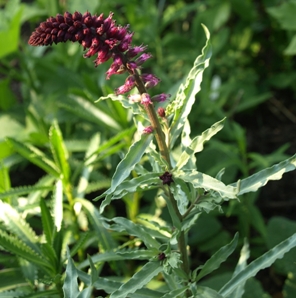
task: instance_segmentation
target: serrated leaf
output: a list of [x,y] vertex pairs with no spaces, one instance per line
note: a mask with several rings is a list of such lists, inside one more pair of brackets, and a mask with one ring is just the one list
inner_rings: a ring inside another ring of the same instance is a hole
[[17,140],[7,136],[6,140],[12,148],[14,150],[24,157],[25,158],[45,171],[49,174],[57,178],[61,175],[60,174],[59,170],[53,161],[48,158],[45,154],[35,147],[34,146],[25,144],[18,141]]
[[213,190],[219,193],[221,197],[227,199],[231,199],[236,198],[237,191],[236,187],[233,186],[235,185],[228,185],[226,186],[223,182],[203,173],[194,170],[188,171],[184,171],[178,170],[180,171],[174,171],[173,173],[173,177],[175,176],[180,178],[184,181],[190,183],[195,187],[193,188],[202,188],[206,190],[206,191]]
[[290,171],[295,170],[296,166],[296,154],[291,157],[277,164],[258,172],[253,175],[241,180],[236,183],[231,184],[232,187],[238,187],[238,194],[236,195],[241,195],[245,193],[258,191],[257,190],[267,184],[268,181],[273,180],[277,180],[281,179],[283,174]]
[[47,259],[42,256],[38,254],[31,248],[19,239],[4,232],[4,231],[0,230],[0,245],[4,247],[6,250],[35,264],[40,268],[46,271],[49,275],[51,272],[52,266],[48,263]]
[[66,275],[63,287],[64,298],[72,298],[77,297],[77,296],[79,293],[78,284],[78,280],[77,282],[78,275],[77,270],[72,259],[70,255],[69,249],[67,247],[67,259],[68,261],[66,269]]
[[69,155],[63,140],[62,134],[59,127],[57,122],[55,120],[54,122],[50,129],[49,134],[51,149],[55,162],[58,166],[60,170],[59,171],[63,174],[62,179],[66,182],[70,181],[69,180],[70,173],[70,169],[68,161]]
[[0,199],[4,199],[5,197],[18,196],[22,196],[27,194],[31,194],[32,192],[39,191],[47,190],[51,190],[54,188],[51,186],[41,186],[35,185],[33,186],[24,186],[12,188],[4,192],[0,193]]
[[41,252],[38,244],[38,238],[36,234],[33,230],[29,225],[14,208],[10,205],[1,201],[0,202],[0,221],[3,221],[8,230],[15,235],[28,246],[37,253]]
[[189,114],[193,105],[195,101],[195,95],[200,91],[201,87],[200,87],[202,80],[203,71],[207,68],[209,64],[209,60],[211,56],[211,47],[209,42],[210,34],[207,28],[203,24],[203,28],[205,32],[207,41],[205,46],[202,50],[202,54],[196,58],[193,67],[190,71],[186,79],[185,83],[181,85],[177,93],[175,100],[168,106],[166,110],[168,114],[175,114],[171,126],[171,137],[172,135],[170,146],[173,147],[181,132]]
[[283,241],[272,249],[267,252],[252,262],[236,275],[221,288],[219,292],[221,295],[225,297],[229,295],[239,286],[247,280],[252,277],[256,275],[259,271],[272,265],[276,260],[281,258],[291,249],[296,246],[296,234],[295,234]]
[[226,118],[225,118],[221,120],[212,125],[209,129],[205,130],[202,134],[194,138],[189,146],[185,147],[184,150],[178,160],[176,167],[176,169],[182,169],[182,167],[186,165],[189,160],[190,159],[191,159],[194,154],[203,150],[203,146],[205,142],[211,139],[211,137],[218,133],[223,127],[223,122],[224,122]]
[[141,159],[152,140],[153,136],[151,135],[142,135],[141,139],[133,144],[132,145],[125,156],[118,165],[112,178],[111,186],[106,192],[94,199],[97,200],[104,196],[106,196],[105,200],[102,203],[100,207],[100,212],[102,213],[105,207],[110,203],[111,199],[111,195],[120,184],[128,177],[135,166]]
[[125,283],[121,285],[119,289],[111,293],[110,298],[122,298],[127,297],[130,293],[134,293],[136,290],[140,289],[146,285],[152,278],[162,271],[162,268],[159,262],[155,261],[152,261],[147,263],[136,273]]

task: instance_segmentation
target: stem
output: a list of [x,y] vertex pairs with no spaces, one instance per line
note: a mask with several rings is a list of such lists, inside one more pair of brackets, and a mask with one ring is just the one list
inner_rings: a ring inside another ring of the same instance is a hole
[[[172,167],[170,159],[169,150],[166,143],[164,134],[160,123],[157,115],[154,108],[153,104],[145,106],[146,111],[149,118],[154,131],[159,150],[161,155],[168,165],[168,170],[172,170]],[[181,254],[182,266],[183,271],[188,275],[189,273],[189,266],[187,250],[186,245],[185,232],[181,231],[178,241],[178,248]],[[168,197],[174,210],[180,221],[183,219],[181,214],[179,211],[176,200],[175,200],[173,195],[168,188]],[[147,91],[138,73],[131,73],[135,76],[136,85],[138,89],[140,94],[147,93]]]

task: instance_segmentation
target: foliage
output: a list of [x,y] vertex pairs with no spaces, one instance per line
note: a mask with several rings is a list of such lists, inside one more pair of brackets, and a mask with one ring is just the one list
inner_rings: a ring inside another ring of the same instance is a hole
[[[254,297],[269,297],[255,278],[260,270],[270,267],[285,279],[283,286],[284,297],[295,297],[295,221],[273,216],[267,224],[256,203],[259,191],[268,181],[281,179],[283,174],[295,169],[296,157],[287,155],[287,145],[265,155],[249,152],[245,129],[235,120],[241,115],[247,115],[282,91],[295,95],[295,62],[292,57],[295,53],[294,1],[260,1],[260,5],[244,1],[159,1],[157,7],[153,1],[144,1],[141,5],[136,1],[83,2],[74,0],[65,2],[37,0],[29,4],[14,0],[5,1],[1,11],[0,38],[5,41],[0,50],[0,73],[6,75],[0,81],[0,126],[5,128],[0,133],[0,297],[124,297],[249,297],[251,289]],[[106,82],[104,77],[109,63],[94,68],[91,61],[82,58],[82,50],[74,43],[60,44],[51,48],[34,48],[27,45],[28,36],[39,22],[63,10],[74,11],[107,12],[114,11],[118,24],[131,23],[135,44],[148,44],[153,57],[144,67],[162,79],[161,85],[151,90],[151,95],[166,91],[172,95],[170,104],[158,104],[166,109],[168,122],[162,124],[169,139],[171,168],[154,143],[152,135],[141,135],[142,128],[149,120],[140,105],[131,104],[126,96],[114,96],[113,91],[123,80],[117,76]],[[221,225],[222,212],[237,219],[235,227],[227,229]],[[172,173],[173,183],[164,186],[159,177],[168,171]],[[275,46],[271,47],[271,38],[261,38],[262,33],[272,35]],[[190,270],[186,270],[186,257],[189,252]]]

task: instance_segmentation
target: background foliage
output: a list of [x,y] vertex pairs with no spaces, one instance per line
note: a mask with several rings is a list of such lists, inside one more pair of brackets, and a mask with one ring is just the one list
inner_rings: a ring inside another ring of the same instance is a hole
[[[40,287],[51,284],[55,277],[64,272],[63,261],[66,257],[66,245],[70,245],[70,254],[79,263],[87,258],[86,254],[93,254],[99,249],[103,251],[125,240],[126,235],[118,233],[117,239],[111,238],[97,220],[98,215],[87,201],[81,201],[79,206],[85,211],[73,214],[71,206],[76,204],[67,189],[75,186],[77,194],[90,200],[103,192],[109,185],[117,163],[131,143],[134,131],[131,115],[115,101],[104,101],[94,105],[95,100],[112,92],[122,78],[105,81],[106,64],[94,69],[92,60],[82,58],[83,49],[76,44],[60,44],[52,48],[27,46],[28,37],[37,24],[49,16],[65,10],[107,14],[113,10],[118,24],[129,23],[134,35],[134,44],[147,44],[154,57],[147,66],[163,81],[155,92],[167,90],[173,95],[181,80],[188,72],[205,42],[201,22],[208,27],[212,37],[213,54],[209,68],[205,72],[201,90],[191,117],[191,127],[195,135],[224,117],[228,119],[222,132],[214,138],[196,158],[199,170],[214,176],[225,166],[224,183],[231,183],[238,177],[245,177],[282,160],[295,153],[295,65],[296,43],[295,26],[296,2],[271,0],[249,1],[230,0],[186,1],[88,1],[35,1],[1,0],[0,31],[0,128],[0,192],[6,193],[11,190],[11,194],[0,197],[4,205],[0,224],[1,230],[18,235],[26,243],[34,243],[30,249],[53,258],[36,261],[37,269],[33,269],[23,260],[13,259],[5,253],[0,254],[1,274],[7,276],[7,270],[11,271],[11,278],[0,281],[0,291],[37,288],[34,278],[40,268],[46,271]],[[250,241],[251,258],[255,258],[295,232],[295,173],[289,173],[283,181],[270,183],[262,193],[249,194],[241,198],[241,203],[232,202],[222,207],[227,217],[215,212],[202,216],[196,224],[196,233],[189,234],[189,243],[195,248],[192,252],[197,266],[218,249],[230,242],[236,230],[240,231],[240,243],[246,235]],[[295,297],[295,249],[258,276],[257,280],[249,280],[245,296],[268,297],[281,293],[286,297]],[[148,196],[126,197],[106,209],[109,218],[119,214],[135,221],[157,211],[162,202],[151,203]],[[235,266],[230,262],[220,268],[219,276],[203,280],[205,285],[214,285],[219,289],[229,277],[229,268]],[[96,270],[128,273],[129,269],[119,262],[107,269],[102,266]],[[9,229],[12,223],[5,220],[5,212],[12,212],[19,221],[19,225]],[[61,193],[61,186],[52,182],[62,172],[65,178],[60,182],[66,191],[66,201]],[[42,244],[42,233],[56,250],[52,254],[47,251],[52,249]],[[21,225],[29,225],[31,230],[21,234]],[[42,156],[43,162],[36,164],[34,156]],[[51,234],[52,226],[63,227]],[[15,188],[30,184],[33,188]],[[64,155],[69,157],[67,162],[61,160]],[[130,266],[140,266],[136,262]],[[20,270],[25,278],[20,277]]]

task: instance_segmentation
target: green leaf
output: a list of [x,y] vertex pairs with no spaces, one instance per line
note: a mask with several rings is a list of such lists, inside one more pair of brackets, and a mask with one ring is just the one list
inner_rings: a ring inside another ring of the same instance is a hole
[[296,35],[294,35],[288,46],[284,51],[284,54],[287,55],[296,55]]
[[229,256],[234,250],[236,248],[238,240],[238,233],[236,233],[232,241],[228,244],[218,250],[215,254],[211,256],[211,258],[207,260],[205,264],[203,265],[201,270],[197,276],[196,281],[200,280],[203,277],[209,274],[213,271],[220,267],[221,263],[223,263]]
[[202,188],[207,191],[212,190],[218,192],[221,197],[227,199],[231,199],[236,198],[237,191],[236,187],[233,187],[236,185],[228,185],[226,186],[223,182],[203,173],[194,170],[188,171],[184,171],[178,170],[173,172],[173,178],[174,176],[178,177],[184,181],[190,183],[195,187],[193,188]]
[[46,190],[51,190],[54,188],[51,186],[43,186],[36,185],[32,186],[25,186],[13,188],[11,188],[8,190],[4,192],[0,193],[0,199],[3,199],[7,197],[17,196],[21,196],[29,194],[31,194],[34,192]]
[[[124,260],[129,260],[133,259],[140,260],[148,260],[154,257],[158,254],[158,250],[152,249],[128,249],[130,250],[125,250],[109,251],[95,255],[91,256],[91,258],[94,263],[105,262]],[[78,269],[82,269],[88,266],[89,266],[89,262],[90,261],[86,260],[82,262],[78,265]]]
[[111,128],[112,130],[119,131],[122,129],[121,127],[109,114],[105,113],[94,104],[86,99],[82,97],[74,95],[71,95],[69,101],[65,103],[58,103],[65,109],[66,109],[76,115],[87,120],[104,127]]
[[99,244],[103,251],[109,251],[115,248],[116,244],[112,238],[109,232],[104,226],[103,224],[104,220],[103,218],[95,206],[90,202],[84,199],[79,198],[75,200],[75,203],[80,203],[83,207],[88,216],[89,219],[92,224],[95,231],[96,231],[96,235],[99,239]]
[[110,298],[123,298],[129,296],[130,293],[134,293],[136,290],[140,289],[146,285],[152,278],[162,271],[162,267],[160,266],[160,262],[154,261],[152,261],[147,263],[124,284],[120,286],[120,288],[111,293]]
[[270,167],[256,173],[250,176],[235,183],[231,184],[232,187],[237,187],[238,191],[237,195],[241,195],[245,193],[258,191],[257,190],[267,184],[268,180],[280,180],[283,174],[290,171],[295,170],[296,166],[296,154],[288,159]]
[[99,147],[100,143],[100,136],[99,134],[95,134],[90,141],[89,144],[88,148],[86,152],[85,157],[84,167],[83,167],[81,176],[78,184],[77,191],[77,197],[82,198],[83,198],[89,182],[89,178],[93,168],[92,162],[96,159],[97,155],[96,151]]
[[45,154],[35,147],[31,145],[27,145],[12,138],[8,137],[7,136],[6,140],[14,150],[34,164],[41,168],[49,174],[53,175],[54,177],[58,178],[60,175],[59,169],[56,166],[53,161],[48,158]]
[[[160,297],[163,298],[172,298],[181,297],[185,297],[185,296],[181,294],[183,294],[187,291],[189,287],[182,287],[182,288],[171,291]],[[183,296],[178,296],[181,295]]]
[[4,269],[0,270],[0,293],[6,291],[20,287],[26,285],[26,281],[22,274],[22,272],[20,268],[6,268],[8,269]]
[[189,146],[185,147],[184,150],[178,160],[176,167],[176,169],[182,169],[192,157],[194,154],[203,150],[203,144],[207,141],[211,139],[211,137],[218,133],[223,127],[223,122],[224,122],[226,118],[225,118],[221,120],[212,125],[209,129],[205,130],[202,134],[194,138]]
[[76,298],[79,293],[77,277],[78,278],[77,270],[72,259],[70,255],[69,249],[67,247],[67,259],[68,261],[66,269],[66,275],[63,287],[64,298]]
[[196,288],[194,292],[194,298],[222,298],[225,297],[219,294],[219,293],[214,290],[207,287],[200,286],[196,286]]
[[231,294],[240,284],[245,282],[249,278],[254,276],[261,270],[268,267],[274,263],[278,259],[282,258],[286,252],[287,252],[291,249],[296,246],[296,234],[295,234],[285,240],[252,262],[236,275],[220,289],[219,293],[223,296],[227,296]]
[[150,230],[149,228],[136,224],[129,220],[125,218],[121,217],[114,217],[116,218],[112,218],[112,222],[116,223],[110,226],[110,229],[115,230],[121,232],[125,231],[130,235],[135,236],[142,240],[148,248],[154,248],[158,249],[160,247],[160,243],[151,236],[149,232]]
[[89,232],[85,232],[87,233],[80,234],[80,238],[79,239],[75,244],[73,248],[71,249],[70,254],[72,258],[78,251],[78,250],[82,249],[82,247],[86,242],[89,238],[90,235]]
[[49,132],[49,136],[51,148],[52,153],[56,164],[59,168],[59,172],[63,175],[62,179],[66,184],[69,180],[70,172],[69,162],[68,164],[68,158],[69,158],[67,150],[63,140],[62,134],[59,127],[57,122],[55,120],[53,124],[51,127]]
[[209,64],[209,60],[211,56],[211,47],[209,42],[210,34],[207,28],[203,24],[203,28],[205,32],[207,41],[205,46],[202,50],[202,54],[196,58],[193,67],[190,71],[186,79],[185,83],[181,85],[177,93],[175,100],[167,107],[166,112],[168,115],[173,114],[174,116],[171,126],[171,148],[173,147],[182,130],[185,123],[193,105],[195,101],[195,95],[200,91],[201,87],[200,87],[202,80],[203,71],[207,68]]
[[[244,245],[241,251],[239,260],[236,267],[234,272],[233,275],[234,276],[236,275],[244,269],[245,269],[247,265],[247,261],[250,255],[249,245],[247,239],[248,238],[245,238]],[[235,290],[234,293],[227,296],[229,298],[235,297],[240,298],[244,294],[245,290],[244,291],[245,283],[246,282],[242,282]]]
[[49,210],[43,198],[40,199],[41,218],[43,231],[45,236],[46,240],[47,243],[52,244],[54,227],[53,219],[52,218]]
[[11,253],[23,258],[37,265],[40,269],[46,271],[50,276],[52,267],[45,257],[38,254],[31,248],[19,239],[0,230],[0,245],[4,247],[5,249]]
[[295,18],[296,10],[296,3],[292,1],[287,1],[289,2],[283,2],[280,6],[272,7],[266,9],[268,13],[277,19],[283,29],[290,30],[296,30]]
[[141,139],[133,144],[132,145],[125,156],[118,165],[112,178],[111,186],[108,190],[98,197],[93,200],[97,200],[104,196],[106,196],[105,200],[102,203],[100,207],[100,212],[102,213],[105,207],[110,203],[111,199],[111,195],[122,182],[129,176],[131,171],[133,170],[135,166],[141,159],[152,140],[153,136],[151,135],[142,135]]
[[3,221],[8,230],[15,235],[33,250],[36,252],[34,253],[41,253],[40,248],[38,244],[38,238],[36,234],[26,221],[22,218],[21,214],[20,214],[10,205],[1,201],[0,202],[0,221]]
[[1,58],[17,50],[19,41],[19,35],[21,24],[20,24],[22,13],[22,7],[18,6],[16,11],[13,16],[10,15],[4,16],[5,12],[5,10],[1,11],[0,17],[2,20],[7,17],[12,18],[10,19],[8,24],[7,29],[0,28],[0,40],[4,42],[1,43],[0,52],[0,58]]

